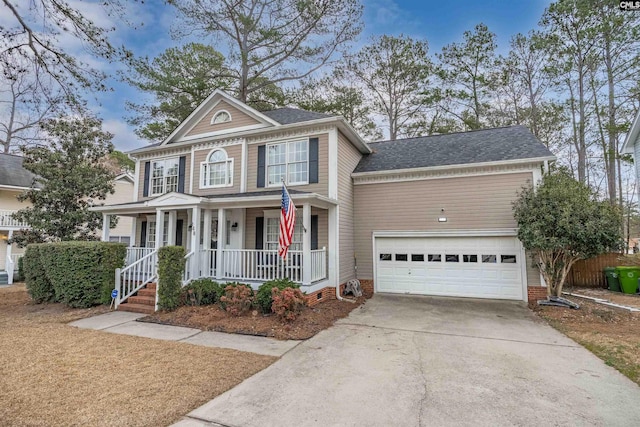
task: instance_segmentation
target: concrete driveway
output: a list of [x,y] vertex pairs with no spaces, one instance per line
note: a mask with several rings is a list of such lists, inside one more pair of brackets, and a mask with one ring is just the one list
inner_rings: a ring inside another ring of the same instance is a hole
[[549,327],[530,313],[522,303],[443,298],[377,295],[335,326],[292,349],[276,363],[191,413],[177,424],[183,426],[220,425],[229,426],[408,426],[586,425],[621,426],[640,425],[640,388],[576,343]]

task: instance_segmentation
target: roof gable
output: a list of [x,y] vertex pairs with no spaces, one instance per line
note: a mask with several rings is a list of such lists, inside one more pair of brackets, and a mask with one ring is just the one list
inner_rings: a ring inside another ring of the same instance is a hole
[[369,147],[373,150],[372,154],[364,155],[353,173],[360,173],[410,169],[483,163],[506,162],[530,159],[554,159],[553,155],[525,126],[511,126],[507,127],[438,135],[400,140],[370,143]]
[[[191,113],[160,145],[165,145],[177,142],[181,142],[202,137],[221,135],[240,131],[270,127],[280,125],[276,121],[220,90],[216,90]],[[221,111],[227,112],[231,117],[231,121],[224,123],[212,124],[212,119]]]
[[640,111],[639,111],[625,139],[624,143],[620,152],[623,154],[634,154],[634,147],[640,140]]

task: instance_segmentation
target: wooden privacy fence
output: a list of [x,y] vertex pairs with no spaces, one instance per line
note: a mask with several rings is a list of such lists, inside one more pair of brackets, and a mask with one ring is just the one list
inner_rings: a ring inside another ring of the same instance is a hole
[[566,285],[578,287],[607,288],[606,279],[603,270],[606,267],[615,267],[624,265],[629,263],[622,260],[623,255],[619,253],[603,254],[593,258],[577,261],[573,266],[567,278]]

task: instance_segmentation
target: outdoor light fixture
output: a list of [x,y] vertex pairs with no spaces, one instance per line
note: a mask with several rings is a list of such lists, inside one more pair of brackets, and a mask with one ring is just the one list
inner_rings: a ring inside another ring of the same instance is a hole
[[234,222],[231,227],[233,231],[236,231],[238,227],[238,223],[236,222]]
[[188,226],[188,231],[191,232],[193,228],[193,223],[190,223]]
[[439,217],[438,220],[438,222],[447,222],[447,218],[445,217]]

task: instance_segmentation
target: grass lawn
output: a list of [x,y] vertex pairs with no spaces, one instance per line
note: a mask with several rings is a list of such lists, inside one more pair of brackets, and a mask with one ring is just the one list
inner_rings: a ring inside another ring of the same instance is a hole
[[181,416],[234,386],[274,362],[277,358],[225,349],[218,349],[75,328],[65,323],[107,311],[104,307],[85,310],[70,309],[58,304],[32,305],[24,286],[17,285],[0,290],[0,425],[21,426],[51,426],[55,425],[76,426],[163,426],[178,420]]
[[[640,313],[631,313],[627,311],[598,304],[584,299],[570,297],[567,298],[581,305],[580,310],[575,310],[557,307],[536,307],[534,310],[554,327],[595,354],[607,364],[613,367],[632,380],[640,385]],[[621,299],[615,302],[630,304]],[[597,297],[605,298],[608,296],[603,294]],[[578,289],[572,292],[581,293]]]

